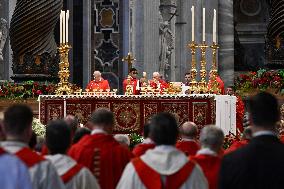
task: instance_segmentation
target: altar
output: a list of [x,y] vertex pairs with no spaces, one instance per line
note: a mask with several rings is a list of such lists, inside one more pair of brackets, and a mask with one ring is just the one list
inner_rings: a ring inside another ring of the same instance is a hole
[[135,132],[140,134],[143,130],[143,125],[155,114],[161,112],[168,112],[173,114],[177,118],[179,125],[187,121],[192,121],[196,123],[200,130],[204,125],[215,124],[223,130],[226,135],[230,132],[236,133],[236,97],[224,95],[200,94],[195,95],[176,95],[144,96],[140,95],[134,96],[117,95],[111,96],[99,96],[77,95],[43,95],[39,96],[39,117],[41,122],[45,124],[50,120],[58,119],[70,114],[78,117],[80,123],[84,124],[88,121],[89,117],[94,110],[98,108],[107,108],[114,112],[115,116],[115,122],[114,133],[130,133]]

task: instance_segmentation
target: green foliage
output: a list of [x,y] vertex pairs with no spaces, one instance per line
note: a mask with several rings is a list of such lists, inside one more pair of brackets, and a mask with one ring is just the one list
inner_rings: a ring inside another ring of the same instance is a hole
[[144,139],[143,138],[142,136],[136,133],[131,133],[133,134],[129,134],[130,142],[130,148],[132,149],[138,144],[142,143]]

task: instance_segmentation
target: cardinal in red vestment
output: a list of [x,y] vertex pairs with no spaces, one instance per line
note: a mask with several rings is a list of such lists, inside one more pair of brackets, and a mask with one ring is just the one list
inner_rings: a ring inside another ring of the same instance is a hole
[[154,89],[160,89],[162,91],[170,86],[169,85],[169,84],[161,78],[161,76],[158,72],[154,72],[153,75],[153,79],[149,81],[150,86]]
[[196,154],[196,153],[200,148],[200,147],[196,140],[197,140],[198,129],[197,128],[196,124],[192,122],[185,122],[180,128],[180,130],[181,140],[176,143],[176,148],[180,150],[186,154],[187,156],[191,156]]
[[148,124],[147,122],[144,126],[143,134],[144,140],[141,144],[136,145],[132,151],[133,155],[136,157],[138,157],[144,154],[147,150],[152,149],[155,147],[155,144],[149,136],[150,126],[149,122]]
[[89,168],[92,173],[96,176],[102,189],[114,189],[116,186],[127,163],[129,162],[132,155],[130,151],[125,147],[121,145],[115,140],[111,134],[114,124],[114,116],[112,112],[106,109],[98,108],[91,116],[90,121],[92,125],[93,130],[91,135],[87,135],[82,138],[79,142],[72,146],[69,151],[69,155],[79,163]]
[[90,91],[98,91],[102,90],[105,91],[110,88],[108,81],[103,79],[101,75],[101,72],[97,71],[95,71],[93,75],[94,76],[94,80],[90,81],[86,88],[87,89]]
[[126,89],[127,87],[131,87],[132,89],[132,94],[135,95],[139,95],[140,91],[140,83],[138,78],[137,80],[137,76],[138,72],[137,69],[133,68],[131,68],[129,72],[129,74],[127,78],[123,81],[123,88],[124,94],[127,90]]
[[200,136],[200,141],[202,148],[202,149],[197,152],[197,155],[189,159],[198,163],[202,169],[207,179],[209,185],[209,189],[217,189],[218,187],[218,177],[221,164],[221,158],[218,154],[222,147],[224,139],[224,135],[223,131],[219,128],[215,126],[207,126],[202,129]]

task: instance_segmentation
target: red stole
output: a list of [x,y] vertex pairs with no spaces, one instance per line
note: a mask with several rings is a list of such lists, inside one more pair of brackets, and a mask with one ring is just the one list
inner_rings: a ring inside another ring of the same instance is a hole
[[5,154],[6,153],[4,149],[2,148],[0,148],[0,155]]
[[137,88],[137,82],[139,82],[138,79],[134,78],[131,77],[130,82],[129,84],[128,83],[128,79],[125,79],[123,82],[123,90],[125,94],[126,90],[126,86],[129,85],[130,85],[133,87],[133,95],[139,95],[139,90],[135,89]]
[[98,82],[93,80],[94,81],[90,81],[86,88],[87,89],[92,90],[90,91],[95,90],[100,90],[107,91],[105,90],[110,89],[109,84],[107,80],[101,79],[102,80]]
[[186,181],[190,176],[193,169],[195,165],[194,163],[190,161],[183,166],[179,171],[171,175],[166,176],[166,181],[165,186],[162,182],[160,174],[158,173],[139,158],[136,158],[132,160],[132,162],[137,173],[140,179],[144,185],[147,189],[177,189],[181,187]]
[[218,183],[218,179],[219,171],[221,163],[221,158],[217,156],[208,155],[204,155],[200,154],[201,155],[197,155],[189,159],[199,164],[203,171],[206,178],[207,178],[209,185],[209,189],[217,189]]
[[39,163],[41,163],[39,162],[46,160],[41,156],[39,155],[35,152],[34,152],[30,149],[26,147],[23,148],[16,153],[14,154],[25,163],[28,168],[30,168]]
[[242,140],[240,141],[235,141],[225,152],[225,154],[231,153],[232,152],[247,145],[249,142],[249,140]]
[[176,144],[176,148],[183,152],[188,156],[190,156],[195,155],[200,148],[199,144],[197,142],[193,141],[178,141]]
[[78,164],[77,164],[75,165],[66,172],[65,174],[61,175],[61,179],[63,180],[64,184],[68,183],[76,174],[80,172],[80,170],[84,167]]
[[152,149],[155,147],[155,144],[151,143],[145,144],[147,143],[143,144],[144,143],[136,145],[132,152],[135,157],[138,157],[144,154],[147,150]]
[[89,135],[85,136],[77,143],[73,145],[69,151],[69,155],[74,159],[80,164],[90,169],[90,170],[97,178],[102,189],[114,189],[116,186],[120,178],[125,167],[130,160],[132,156],[131,152],[126,148],[122,146],[114,139],[112,135],[102,134],[95,134],[93,135]]

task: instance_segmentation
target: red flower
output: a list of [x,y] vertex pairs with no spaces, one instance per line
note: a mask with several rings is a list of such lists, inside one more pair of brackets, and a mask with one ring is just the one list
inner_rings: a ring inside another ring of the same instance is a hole
[[41,95],[42,93],[42,91],[41,90],[37,90],[36,93],[37,95]]

